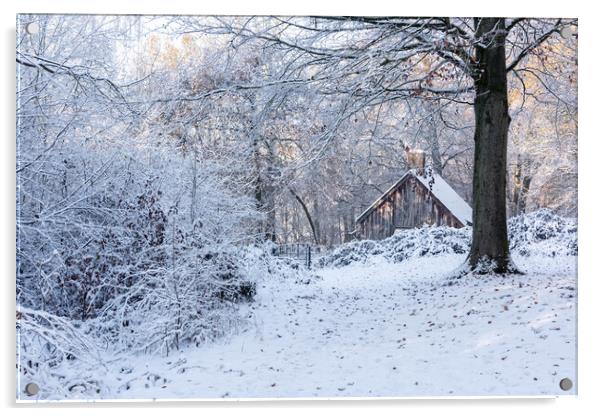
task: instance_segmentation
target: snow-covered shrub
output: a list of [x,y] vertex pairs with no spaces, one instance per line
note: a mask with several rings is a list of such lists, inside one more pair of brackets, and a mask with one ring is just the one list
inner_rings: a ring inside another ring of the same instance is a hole
[[379,241],[365,240],[360,241],[353,241],[345,244],[339,247],[332,253],[318,259],[318,265],[321,267],[328,266],[341,267],[356,262],[363,262],[371,256],[383,254],[383,246]]
[[37,398],[45,399],[62,398],[79,394],[98,394],[107,390],[108,386],[103,385],[101,374],[104,367],[103,358],[96,342],[89,337],[69,319],[56,316],[42,311],[22,307],[17,313],[18,346],[17,351],[17,398],[21,395],[27,383],[33,382],[43,387]]
[[[161,192],[153,187],[153,182],[149,178],[144,185],[140,193],[129,198],[123,198],[118,201],[111,195],[105,195],[103,203],[119,213],[105,220],[106,225],[91,238],[86,246],[76,253],[64,253],[64,268],[58,274],[60,281],[60,300],[47,298],[46,309],[55,313],[67,315],[82,320],[95,317],[109,301],[133,285],[138,275],[145,270],[161,267],[166,262],[166,251],[164,246],[167,218],[159,203]],[[67,300],[71,300],[69,305],[62,304]]]
[[219,268],[220,262],[211,264],[199,264],[197,271],[192,273],[188,265],[179,265],[172,269],[154,273],[144,273],[130,290],[114,299],[105,314],[110,329],[121,349],[141,352],[169,354],[170,350],[192,343],[197,344],[236,332],[242,321],[237,311],[237,303],[224,297],[224,293],[230,293],[228,286],[234,279],[226,283],[217,275],[222,272]]
[[319,259],[318,264],[322,267],[339,267],[356,262],[364,262],[371,257],[380,255],[393,262],[400,262],[411,257],[431,256],[446,253],[467,253],[470,246],[470,230],[466,228],[458,229],[447,227],[424,227],[419,229],[399,230],[389,238],[379,241],[366,240],[350,242],[338,248],[333,252]]
[[285,259],[273,256],[271,241],[261,245],[238,245],[222,246],[217,251],[214,244],[203,249],[202,239],[191,239],[180,236],[184,240],[174,244],[173,252],[169,252],[165,268],[141,272],[130,289],[116,297],[105,311],[104,319],[97,326],[101,331],[110,333],[113,338],[119,341],[120,349],[144,352],[167,354],[172,350],[190,344],[196,345],[235,333],[246,326],[246,320],[239,310],[241,305],[254,299],[257,284],[265,279],[285,279],[300,283],[310,283],[315,277],[303,267],[296,267]]
[[249,246],[245,247],[243,251],[245,259],[245,269],[247,274],[251,276],[255,276],[256,281],[263,279],[280,279],[291,280],[297,283],[308,283],[320,278],[305,267],[305,264],[297,259],[285,257],[279,257],[273,254],[276,252],[276,246],[272,241],[267,241],[262,244]]
[[[37,204],[23,204],[18,226],[18,304],[39,312],[85,322],[86,329],[93,338],[105,336],[111,348],[150,352],[167,353],[186,344],[198,344],[234,333],[246,324],[239,310],[241,303],[253,300],[256,292],[256,279],[282,275],[302,277],[303,271],[295,271],[272,256],[269,250],[256,247],[256,220],[261,217],[251,196],[241,191],[219,164],[206,160],[195,172],[201,178],[192,189],[187,188],[191,182],[181,181],[183,174],[148,175],[144,166],[118,164],[102,180],[98,179],[82,209],[61,209],[60,223],[35,219]],[[182,156],[167,153],[157,162],[173,171],[189,169]],[[119,170],[133,173],[123,175]]]
[[577,222],[575,218],[566,218],[556,215],[550,210],[545,208],[527,214],[511,218],[508,223],[508,230],[510,238],[510,248],[513,253],[525,256],[535,255],[544,256],[569,255],[574,256],[578,254],[577,230]]
[[430,256],[453,253],[458,254],[463,254],[468,253],[470,245],[470,230],[466,228],[460,229],[445,227],[424,227],[426,228],[408,230],[405,232],[398,232],[391,237],[384,246],[384,251],[386,256],[396,262],[400,262],[408,258]]
[[[339,247],[332,252],[322,257],[318,261],[319,267],[340,267],[357,262],[363,263],[372,257],[380,255],[392,262],[401,262],[409,258],[453,253],[458,254],[469,254],[472,228],[466,227],[459,229],[442,226],[396,231],[391,237],[378,241],[365,240],[350,242]],[[523,256],[536,255],[540,256],[577,255],[577,225],[575,219],[561,217],[546,208],[537,211],[511,218],[508,222],[508,227],[510,242],[510,247],[513,254]]]
[[[245,323],[238,312],[239,304],[253,299],[256,291],[254,277],[246,272],[245,244],[237,244],[238,234],[223,233],[224,225],[214,219],[217,209],[209,204],[197,208],[198,219],[193,224],[189,223],[176,206],[170,209],[166,229],[165,241],[162,245],[164,252],[163,258],[134,272],[125,290],[120,291],[108,304],[101,318],[122,349],[165,354],[186,344],[195,345],[234,333]],[[229,226],[243,228],[236,211],[233,218],[228,212],[220,211],[220,219]],[[220,190],[222,200],[228,196],[225,190]]]

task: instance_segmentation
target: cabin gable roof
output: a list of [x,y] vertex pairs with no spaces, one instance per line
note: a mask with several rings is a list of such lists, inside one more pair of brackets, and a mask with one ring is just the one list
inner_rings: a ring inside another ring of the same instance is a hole
[[420,185],[427,189],[430,194],[442,205],[464,226],[471,225],[472,217],[472,209],[440,175],[433,173],[426,175],[419,174],[413,169],[406,172],[403,176],[378,198],[363,212],[356,218],[356,222],[360,222],[365,219],[368,215],[386,201],[388,196],[402,185],[406,181],[411,177],[414,177]]

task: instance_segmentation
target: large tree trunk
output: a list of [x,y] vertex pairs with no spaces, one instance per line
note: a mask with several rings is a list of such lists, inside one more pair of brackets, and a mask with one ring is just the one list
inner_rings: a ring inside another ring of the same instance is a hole
[[478,272],[510,273],[516,271],[510,258],[507,229],[506,206],[506,169],[508,132],[510,120],[508,109],[507,76],[505,49],[506,32],[504,19],[498,18],[477,18],[477,37],[481,39],[476,47],[475,82],[476,96],[474,105],[475,115],[475,142],[473,188],[473,236],[469,262],[471,270]]

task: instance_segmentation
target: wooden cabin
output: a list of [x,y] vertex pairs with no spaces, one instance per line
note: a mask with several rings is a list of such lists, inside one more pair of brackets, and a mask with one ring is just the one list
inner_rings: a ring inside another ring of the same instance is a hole
[[363,239],[370,239],[377,240],[389,237],[398,229],[418,228],[427,225],[446,225],[451,227],[460,228],[471,224],[472,218],[472,209],[453,189],[440,175],[436,174],[429,168],[424,168],[424,156],[413,154],[407,158],[413,168],[409,170],[392,186],[356,219],[356,237]]

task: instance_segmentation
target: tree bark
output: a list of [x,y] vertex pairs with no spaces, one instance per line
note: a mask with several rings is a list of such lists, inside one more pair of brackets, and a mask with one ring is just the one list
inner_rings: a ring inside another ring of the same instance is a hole
[[523,161],[519,155],[517,158],[517,164],[515,172],[513,176],[513,187],[511,197],[510,212],[511,216],[517,216],[525,213],[526,209],[528,195],[532,179],[530,172],[530,165],[529,161]]
[[510,121],[508,110],[507,75],[505,50],[506,32],[504,18],[480,18],[476,19],[478,43],[476,47],[476,59],[474,77],[476,96],[474,106],[476,124],[474,137],[475,143],[473,189],[473,235],[469,263],[470,269],[475,272],[484,273],[494,272],[502,274],[516,272],[510,257],[507,228],[506,207],[506,173],[508,133]]
[[253,141],[253,155],[255,166],[255,200],[257,209],[266,216],[259,224],[259,234],[263,241],[276,241],[276,234],[275,225],[276,221],[275,200],[273,181],[270,170],[273,162],[273,154],[268,147],[267,156],[263,155],[259,136],[256,136]]
[[439,110],[435,104],[431,102],[427,102],[427,109],[430,114],[428,123],[429,125],[429,135],[428,140],[430,145],[430,149],[432,164],[433,169],[436,174],[441,175],[443,174],[443,165],[440,148],[438,129],[436,117]]
[[197,181],[198,172],[197,165],[197,155],[196,144],[192,142],[192,168],[191,166],[192,173],[191,196],[190,217],[191,227],[194,228],[196,217],[196,200],[197,186],[198,188]]

